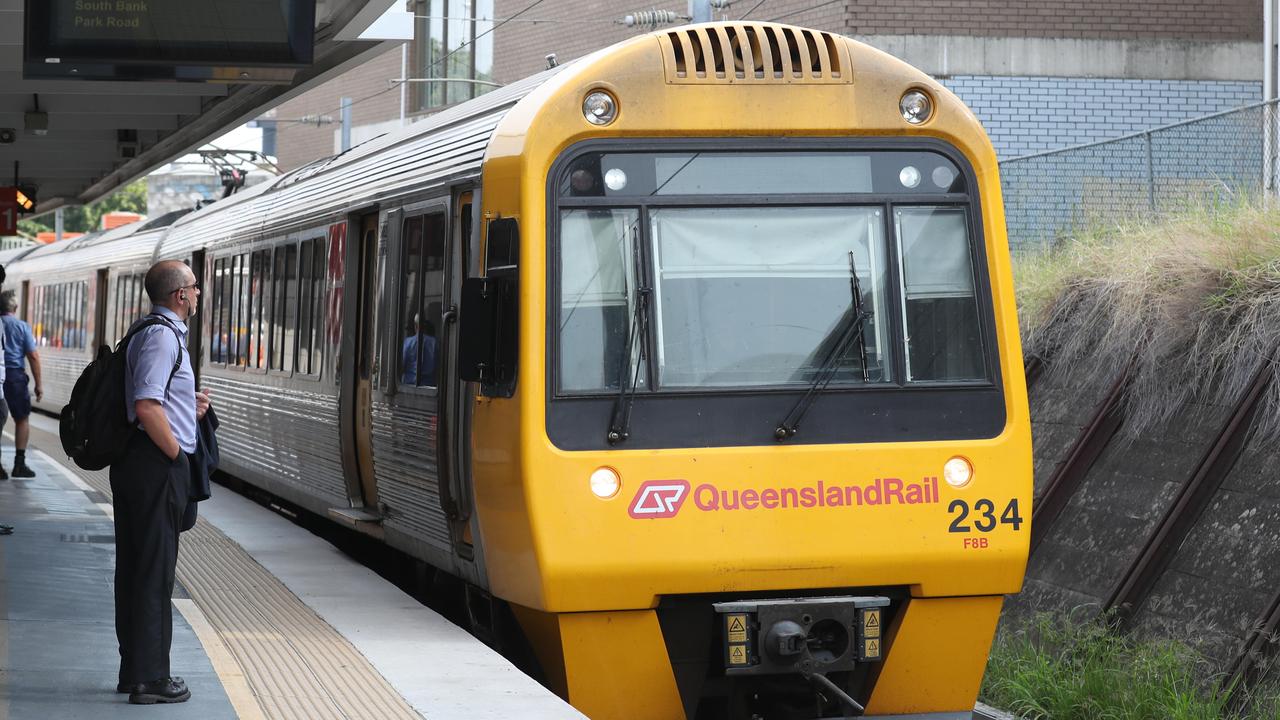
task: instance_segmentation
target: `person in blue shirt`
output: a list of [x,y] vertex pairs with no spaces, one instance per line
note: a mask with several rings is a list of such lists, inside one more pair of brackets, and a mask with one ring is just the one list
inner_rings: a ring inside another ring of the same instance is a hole
[[[402,346],[402,375],[401,384],[407,386],[436,386],[434,376],[436,365],[436,355],[437,343],[433,324],[429,321],[420,324],[415,314],[414,322],[408,329],[408,336],[404,340]],[[419,372],[419,358],[421,358],[421,371]]]
[[191,270],[179,261],[164,261],[154,264],[144,277],[144,286],[153,306],[150,315],[131,326],[131,331],[146,320],[156,323],[139,329],[126,348],[125,401],[127,416],[138,425],[123,459],[110,465],[110,479],[116,531],[115,616],[120,655],[118,693],[128,693],[130,704],[184,703],[191,695],[185,683],[169,671],[172,634],[172,591],[174,586],[179,534],[190,487],[190,455],[197,450],[197,423],[209,408],[208,390],[197,392],[190,355],[187,351],[188,322],[197,309],[201,291]]
[[[41,364],[33,333],[29,325],[14,315],[17,308],[17,302],[13,290],[0,294],[0,320],[3,324],[3,350],[5,369],[3,396],[15,424],[15,458],[12,475],[18,478],[32,478],[36,474],[25,464],[25,451],[28,443],[30,430],[31,397],[29,389],[29,379],[25,370],[25,363],[29,361],[37,401],[42,400]],[[7,478],[4,469],[0,465],[0,478]]]

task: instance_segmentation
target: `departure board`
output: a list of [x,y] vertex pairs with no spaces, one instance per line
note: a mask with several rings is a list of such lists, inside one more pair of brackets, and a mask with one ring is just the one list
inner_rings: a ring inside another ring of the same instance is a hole
[[298,68],[312,62],[315,0],[84,0],[27,0],[25,12],[26,27],[25,66],[27,76],[57,76],[89,78],[131,79],[207,79],[208,72],[194,70],[202,66]]

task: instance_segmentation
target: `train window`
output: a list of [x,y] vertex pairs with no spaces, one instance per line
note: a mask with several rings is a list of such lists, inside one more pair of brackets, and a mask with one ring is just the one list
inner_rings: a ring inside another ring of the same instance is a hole
[[321,372],[323,329],[325,276],[325,237],[305,241],[301,244],[299,262],[299,319],[297,344],[298,348],[296,369],[299,374],[317,375]]
[[234,357],[235,365],[243,367],[247,364],[248,352],[248,311],[250,284],[248,274],[250,269],[247,254],[239,254],[234,257],[233,264],[234,289],[233,287],[231,329],[233,339]]
[[275,248],[273,303],[271,330],[271,369],[282,371],[293,371],[297,317],[297,270],[298,250],[296,244],[289,244]]
[[906,324],[906,356],[908,381],[950,381],[982,379],[986,377],[965,209],[956,207],[900,207],[895,209],[895,223],[900,249],[899,255],[904,280],[903,313]]
[[[829,370],[834,370],[833,383],[888,382],[890,366],[885,355],[888,320],[887,263],[882,210],[869,207],[792,207],[656,209],[650,213],[650,233],[656,278],[654,320],[659,384],[664,387],[807,385]],[[857,342],[855,301],[867,317]],[[854,299],[855,273],[860,296]]]
[[[638,250],[639,211],[634,209],[567,210],[561,217],[561,297],[559,313],[560,343],[560,383],[563,390],[571,392],[617,388],[624,369],[622,364],[635,312],[636,263],[635,254]],[[645,387],[648,381],[642,370],[637,386]],[[633,349],[633,358],[638,352],[638,346]]]
[[267,354],[266,349],[268,334],[267,328],[270,321],[270,309],[271,263],[269,250],[260,250],[251,254],[250,291],[248,301],[249,352],[247,359],[247,367],[265,369],[267,365]]
[[209,291],[208,301],[210,306],[210,315],[209,360],[213,363],[225,363],[225,338],[222,332],[221,316],[225,308],[223,301],[224,267],[225,258],[218,258],[213,261],[212,282]]
[[444,291],[444,254],[446,221],[443,212],[405,218],[402,236],[404,247],[401,266],[400,283],[401,293],[399,315],[402,340],[398,368],[401,387],[435,387],[437,366],[437,335],[441,320]]

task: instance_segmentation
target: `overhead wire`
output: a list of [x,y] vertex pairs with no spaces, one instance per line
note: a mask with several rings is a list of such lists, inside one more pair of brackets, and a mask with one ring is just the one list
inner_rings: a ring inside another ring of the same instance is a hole
[[[526,7],[501,21],[497,22],[491,27],[473,38],[461,44],[456,48],[432,63],[423,69],[423,74],[427,75],[439,65],[457,53],[506,24],[515,20],[520,16],[539,5],[546,0],[535,0]],[[389,87],[351,101],[346,107],[351,107],[400,88],[400,84],[394,84]],[[341,105],[330,113],[336,114],[341,112],[343,108]],[[294,122],[297,120],[277,120],[277,122]],[[319,113],[316,115],[323,115],[326,113]]]

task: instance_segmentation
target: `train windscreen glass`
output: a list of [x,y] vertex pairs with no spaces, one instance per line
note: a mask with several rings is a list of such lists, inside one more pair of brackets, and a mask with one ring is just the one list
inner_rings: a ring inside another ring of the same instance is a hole
[[[987,380],[963,173],[939,153],[887,151],[859,153],[590,153],[576,157],[558,177],[557,390],[564,395],[612,392],[625,385],[639,391],[808,386],[830,371],[832,386]],[[861,334],[851,332],[861,316]]]

